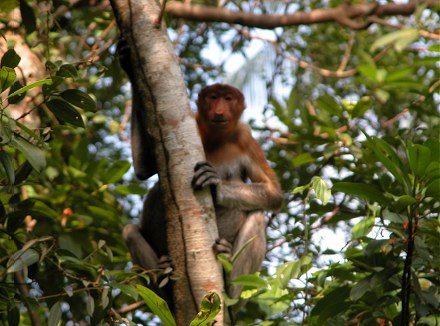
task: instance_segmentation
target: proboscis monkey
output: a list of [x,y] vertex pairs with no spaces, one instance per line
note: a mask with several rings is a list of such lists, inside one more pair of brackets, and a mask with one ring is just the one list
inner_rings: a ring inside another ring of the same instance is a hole
[[[210,186],[214,202],[218,229],[220,238],[214,246],[217,252],[233,255],[239,250],[243,250],[235,261],[229,278],[233,280],[236,276],[255,272],[259,270],[266,253],[266,243],[264,210],[278,210],[282,204],[283,196],[275,174],[266,161],[263,151],[252,136],[249,127],[239,120],[245,106],[243,94],[237,89],[226,84],[215,84],[202,89],[198,97],[196,119],[206,156],[206,161],[200,162],[195,166],[192,184],[195,191]],[[129,224],[124,229],[124,237],[134,263],[146,269],[156,269],[161,256],[167,256],[166,225],[160,187],[156,184],[145,199],[140,225]],[[132,145],[134,159],[141,163],[148,156],[146,161],[153,162],[152,152],[146,131],[140,127],[146,124],[142,121],[133,121],[132,142],[145,142]],[[144,119],[142,104],[139,100],[133,99],[133,115],[133,119]],[[155,163],[148,166],[141,166],[141,173],[136,174],[141,177],[154,174]],[[122,65],[133,84],[133,97],[137,97],[133,75],[129,68],[129,63],[122,61]],[[228,286],[228,295],[237,299],[242,288],[235,286]],[[120,51],[127,51],[128,48],[120,47]]]

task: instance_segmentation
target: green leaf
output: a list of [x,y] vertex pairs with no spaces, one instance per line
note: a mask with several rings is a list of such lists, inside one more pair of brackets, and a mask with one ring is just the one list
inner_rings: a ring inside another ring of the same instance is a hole
[[8,322],[8,326],[19,326],[20,320],[20,312],[17,306],[18,305],[14,305],[12,309],[11,309],[7,312]]
[[423,145],[429,148],[431,152],[431,161],[434,162],[440,162],[440,140],[435,138],[428,138]]
[[21,94],[26,92],[30,89],[40,86],[45,85],[51,85],[53,81],[51,80],[53,79],[42,79],[44,80],[40,80],[27,85],[13,92],[8,95],[8,98],[12,98],[13,97]]
[[349,297],[350,292],[350,288],[347,286],[340,286],[328,293],[320,300],[317,303],[311,312],[311,316],[318,316],[318,325],[323,325],[328,318],[335,316],[339,313],[346,311],[349,305],[347,301]]
[[60,95],[63,99],[71,104],[80,108],[86,111],[96,111],[96,102],[87,94],[77,89],[69,89],[60,93]]
[[24,138],[18,137],[14,137],[11,141],[11,145],[17,148],[19,151],[23,153],[26,158],[32,166],[37,172],[41,172],[45,168],[46,164],[46,159],[44,153],[41,149],[25,140]]
[[0,1],[0,13],[5,13],[9,12],[18,6],[18,2],[15,0],[4,0]]
[[190,326],[200,326],[209,325],[212,320],[216,317],[221,310],[221,300],[218,294],[214,292],[209,292],[203,299],[200,306],[201,306],[200,310],[196,316],[196,317],[190,324]]
[[338,182],[333,185],[332,190],[334,192],[342,192],[347,194],[356,196],[367,200],[372,202],[376,202],[382,205],[386,206],[390,204],[390,202],[376,186],[368,184],[361,183],[343,182]]
[[267,288],[268,286],[267,282],[258,276],[254,274],[249,274],[251,275],[241,275],[233,279],[230,283],[232,284],[244,286],[258,289],[263,288]]
[[2,67],[0,70],[0,87],[1,91],[0,93],[4,91],[12,85],[16,79],[16,74],[14,70],[14,69],[7,67]]
[[354,301],[356,301],[363,297],[365,293],[369,291],[371,287],[370,286],[370,277],[367,277],[354,284],[350,292],[350,299]]
[[20,102],[25,96],[26,94],[24,93],[14,96],[11,97],[10,95],[19,90],[23,87],[19,81],[15,81],[13,85],[11,87],[9,91],[8,100],[9,104],[16,104]]
[[136,290],[150,309],[151,311],[161,319],[165,326],[175,326],[176,324],[170,310],[166,302],[155,293],[151,290],[141,285],[135,285]]
[[370,217],[360,221],[360,222],[353,226],[352,231],[352,237],[355,239],[359,239],[364,237],[368,235],[368,234],[372,229],[375,223],[375,217]]
[[109,285],[113,288],[116,288],[120,290],[125,294],[131,297],[135,300],[138,300],[139,295],[136,289],[131,285],[124,284],[120,283],[112,283]]
[[440,179],[436,179],[427,185],[426,190],[425,192],[426,196],[437,198],[440,198]]
[[422,145],[409,143],[407,150],[408,152],[408,157],[410,166],[415,176],[422,177],[424,176],[427,168],[431,161],[431,153],[428,147]]
[[218,254],[217,257],[218,261],[219,260],[223,267],[226,272],[227,273],[231,273],[233,266],[230,260],[223,254]]
[[407,195],[403,195],[399,197],[398,196],[397,203],[398,205],[404,207],[412,205],[416,203],[417,202],[415,198],[411,196]]
[[119,194],[124,196],[132,194],[143,196],[146,194],[147,191],[148,190],[143,187],[139,185],[135,184],[132,184],[128,185],[122,185],[115,187],[114,191]]
[[299,261],[293,262],[287,262],[278,267],[276,273],[279,284],[281,289],[287,288],[288,284],[289,284],[290,280],[298,278],[300,275],[302,267],[309,265],[312,261],[312,257],[310,255],[306,255],[301,257]]
[[58,301],[52,306],[49,313],[48,326],[58,326],[61,320],[62,313],[61,306],[61,301]]
[[21,57],[18,55],[14,49],[8,49],[4,54],[1,60],[1,64],[0,62],[1,67],[8,67],[13,69],[13,68],[17,67],[20,61],[21,61]]
[[12,273],[23,270],[25,268],[39,261],[40,256],[38,252],[31,248],[29,248],[24,250],[20,250],[14,253],[10,258],[7,263],[7,271],[8,273]]
[[331,114],[341,118],[342,116],[342,109],[341,107],[333,97],[327,94],[321,96],[317,99],[317,103],[318,107],[324,110],[325,110]]
[[298,193],[302,194],[304,191],[305,190],[309,189],[309,185],[305,185],[307,186],[299,186],[294,188],[291,192],[291,194],[298,194]]
[[87,302],[86,306],[87,314],[90,316],[92,316],[94,312],[95,308],[94,298],[90,295],[87,298]]
[[55,98],[46,103],[47,107],[52,111],[57,118],[66,123],[71,124],[75,126],[84,128],[85,126],[81,115],[72,105],[65,101],[60,99]]
[[292,163],[294,167],[298,167],[305,164],[311,163],[315,161],[315,157],[310,153],[304,153],[297,156],[293,159]]
[[15,182],[15,172],[14,168],[13,159],[11,155],[2,150],[0,150],[0,162],[2,165],[6,173],[8,179],[9,185],[13,185]]
[[402,166],[401,159],[397,155],[393,149],[388,143],[383,140],[376,137],[371,137],[365,134],[367,141],[367,145],[372,151],[375,155],[377,159],[381,162],[396,179],[402,186],[404,186],[407,194],[411,194],[411,189],[407,174],[402,172]]
[[72,77],[74,78],[78,76],[78,74],[77,70],[74,65],[68,64],[63,64],[59,69],[56,74],[56,76],[66,77],[67,78]]
[[351,113],[352,113],[352,117],[354,118],[363,116],[364,113],[373,106],[373,102],[371,98],[366,96],[364,96],[357,102]]
[[131,165],[128,161],[124,161],[120,160],[122,161],[117,161],[107,170],[103,176],[103,181],[110,184],[119,181],[128,170],[130,169]]
[[358,67],[359,73],[368,79],[372,81],[376,81],[377,79],[377,69],[375,65],[371,65],[363,64]]
[[371,47],[371,51],[373,52],[379,48],[389,45],[394,43],[396,50],[400,52],[407,46],[418,38],[419,34],[417,29],[413,28],[407,28],[409,29],[404,29],[387,34],[379,38],[373,43]]
[[315,192],[315,196],[321,201],[323,205],[325,205],[329,202],[331,195],[331,189],[324,180],[323,181],[320,177],[314,176],[312,182],[311,187],[314,191]]

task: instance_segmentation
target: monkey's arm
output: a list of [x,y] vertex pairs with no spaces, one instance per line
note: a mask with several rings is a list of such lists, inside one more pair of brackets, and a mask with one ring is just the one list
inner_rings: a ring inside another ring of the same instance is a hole
[[117,50],[119,57],[120,65],[128,75],[132,88],[132,103],[131,136],[131,141],[133,164],[136,176],[140,179],[144,180],[157,173],[156,160],[154,154],[154,143],[146,128],[146,109],[151,103],[144,103],[140,100],[139,91],[132,66],[130,54],[130,49],[127,43],[124,39],[120,39],[117,45]]
[[252,140],[240,160],[244,168],[244,172],[251,182],[246,184],[242,181],[227,181],[220,178],[217,172],[211,164],[207,162],[199,162],[195,168],[195,174],[193,180],[193,185],[194,189],[199,189],[211,186],[216,204],[225,207],[234,208],[247,211],[260,210],[278,210],[281,206],[283,199],[282,192],[275,174],[268,164],[261,149],[252,138]]

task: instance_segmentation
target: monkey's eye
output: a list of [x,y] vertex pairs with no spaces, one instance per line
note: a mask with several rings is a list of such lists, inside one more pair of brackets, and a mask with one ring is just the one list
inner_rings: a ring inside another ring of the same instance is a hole
[[231,95],[227,95],[226,97],[225,95],[225,100],[227,101],[231,101],[232,100],[232,96]]
[[209,98],[213,100],[217,100],[218,98],[218,96],[214,94],[210,95]]

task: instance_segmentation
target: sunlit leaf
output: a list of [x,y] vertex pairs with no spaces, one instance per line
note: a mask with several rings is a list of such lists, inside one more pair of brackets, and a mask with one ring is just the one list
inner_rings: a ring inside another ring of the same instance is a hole
[[254,288],[266,288],[267,286],[267,282],[258,276],[254,274],[250,274],[252,275],[241,275],[231,280],[231,284],[239,285]]
[[44,80],[40,80],[27,85],[13,92],[8,95],[8,98],[12,98],[13,97],[21,94],[24,93],[33,88],[44,85],[48,85],[52,84],[52,79],[42,79]]
[[12,85],[16,79],[16,74],[14,70],[14,69],[7,67],[2,67],[0,70],[0,87],[1,91],[0,93],[4,91],[8,88],[12,86]]
[[359,239],[368,235],[372,229],[375,223],[375,217],[371,217],[363,219],[355,225],[353,226],[352,231],[352,237],[355,239]]
[[233,268],[231,261],[223,254],[219,254],[218,253],[217,258],[222,265],[224,269],[227,273],[230,273],[232,270],[232,266]]
[[321,201],[323,205],[325,205],[329,202],[331,195],[331,189],[326,182],[319,177],[315,176],[312,181],[311,187],[314,191],[315,192],[315,196]]
[[210,323],[218,314],[221,310],[221,300],[219,295],[215,292],[211,292],[206,295],[203,299],[200,305],[200,310],[197,315],[195,319],[190,323],[190,326],[199,326],[210,325]]
[[376,51],[377,49],[394,43],[396,50],[400,51],[410,44],[418,38],[419,34],[418,30],[415,28],[408,28],[389,33],[379,38],[372,44],[371,49],[372,52]]

